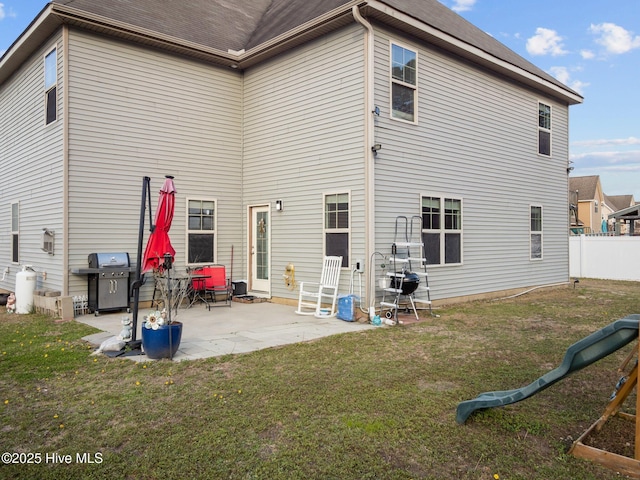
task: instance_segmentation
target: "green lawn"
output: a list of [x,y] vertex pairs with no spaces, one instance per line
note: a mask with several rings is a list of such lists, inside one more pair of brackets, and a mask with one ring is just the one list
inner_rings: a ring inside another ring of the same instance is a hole
[[523,402],[473,415],[465,425],[455,424],[456,405],[485,391],[516,388],[529,383],[558,365],[568,346],[614,320],[639,311],[639,283],[584,280],[577,286],[541,289],[511,299],[467,303],[439,309],[440,318],[428,318],[417,324],[381,328],[246,354],[176,363],[167,360],[144,363],[90,355],[92,348],[80,339],[94,330],[77,322],[59,323],[39,315],[0,315],[0,451],[13,453],[12,464],[0,464],[0,478],[39,479],[435,479],[609,479],[616,473],[566,454],[567,446],[600,416],[620,375],[616,370],[635,343]]

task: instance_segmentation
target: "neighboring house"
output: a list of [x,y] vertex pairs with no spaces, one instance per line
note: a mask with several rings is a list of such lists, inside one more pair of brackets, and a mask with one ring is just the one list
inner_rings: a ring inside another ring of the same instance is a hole
[[611,206],[612,210],[612,213],[621,210],[625,209],[636,204],[633,195],[605,195],[605,203]]
[[[618,234],[623,235],[628,234],[630,230],[629,227],[632,219],[628,218],[630,210],[627,209],[636,205],[633,195],[619,195],[611,196],[605,195],[605,204],[611,207],[605,217],[608,221],[610,231],[614,231]],[[623,213],[620,215],[614,215],[619,212]],[[629,224],[625,219],[629,221]]]
[[573,194],[573,198],[577,198],[577,217],[578,221],[576,226],[583,227],[586,233],[599,233],[603,231],[603,219],[606,223],[607,215],[607,208],[605,204],[605,196],[602,189],[599,176],[593,175],[594,176],[569,177],[569,191]]
[[632,195],[622,195],[608,196],[603,191],[599,176],[593,174],[593,176],[571,177],[569,181],[570,215],[570,227],[573,233],[599,233],[616,232],[616,234],[626,234],[628,226],[621,220],[616,227],[613,214],[636,204]]
[[640,231],[638,231],[637,222],[640,218],[640,205],[637,204],[630,206],[611,214],[608,218],[615,223],[615,229],[618,235],[639,235]]
[[[353,274],[356,293],[369,293],[394,240],[404,241],[404,227],[396,234],[396,216],[422,217],[422,232],[413,232],[425,241],[433,299],[451,299],[568,281],[568,109],[583,98],[435,0],[344,1],[272,0],[241,1],[61,0],[49,3],[0,59],[0,165],[6,177],[0,196],[0,268],[10,268],[0,287],[13,290],[19,265],[31,264],[39,273],[37,287],[59,289],[65,296],[87,293],[87,278],[70,272],[87,266],[88,253],[125,251],[136,259],[142,177],[151,176],[154,199],[166,174],[175,175],[176,210],[170,234],[176,252],[176,269],[215,262],[232,266],[234,280],[247,279],[249,293],[289,302],[298,295],[282,281],[286,265],[293,263],[297,280],[318,280],[324,254],[343,254],[342,292],[347,292]],[[54,240],[52,252],[41,250],[44,228]],[[150,299],[152,286],[144,286],[141,298]],[[352,273],[358,260],[366,273]]]

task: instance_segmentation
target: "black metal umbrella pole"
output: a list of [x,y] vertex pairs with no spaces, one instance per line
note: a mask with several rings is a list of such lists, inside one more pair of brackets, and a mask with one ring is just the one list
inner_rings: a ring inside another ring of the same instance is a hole
[[174,358],[173,357],[173,349],[172,345],[173,341],[173,336],[171,327],[172,321],[171,317],[172,305],[172,301],[171,297],[172,293],[170,273],[173,259],[171,254],[165,252],[164,257],[164,268],[167,273],[167,305],[168,303],[167,322],[168,326],[167,330],[169,337],[169,349],[170,359]]
[[148,201],[149,218],[150,232],[153,232],[154,226],[152,220],[151,204],[150,181],[150,177],[143,177],[140,211],[139,230],[137,256],[136,269],[135,278],[132,285],[133,300],[133,318],[132,339],[130,343],[136,342],[137,325],[139,306],[139,301],[140,289],[144,282],[144,278],[141,271],[142,265],[142,249],[144,233],[145,219],[145,208]]

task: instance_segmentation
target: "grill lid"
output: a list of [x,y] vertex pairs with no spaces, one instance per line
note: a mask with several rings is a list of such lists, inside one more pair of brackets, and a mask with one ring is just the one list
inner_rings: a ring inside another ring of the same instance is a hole
[[120,252],[116,253],[91,253],[88,258],[89,268],[128,268],[130,265],[129,256],[127,252]]
[[414,272],[397,272],[401,275],[404,275],[404,277],[393,277],[391,283],[391,288],[401,288],[403,295],[409,295],[413,293],[419,286],[420,280],[419,276]]

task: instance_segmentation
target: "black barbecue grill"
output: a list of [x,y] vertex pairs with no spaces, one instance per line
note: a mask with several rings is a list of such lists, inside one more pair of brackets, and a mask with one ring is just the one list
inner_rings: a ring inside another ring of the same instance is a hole
[[401,289],[401,295],[410,295],[415,292],[418,287],[420,282],[420,278],[416,273],[412,272],[408,272],[398,272],[397,276],[391,278],[391,288]]
[[129,302],[130,278],[131,268],[129,254],[125,252],[116,253],[91,253],[88,257],[88,268],[83,273],[88,273],[88,308],[97,315],[103,311],[110,311],[126,309],[130,311]]

